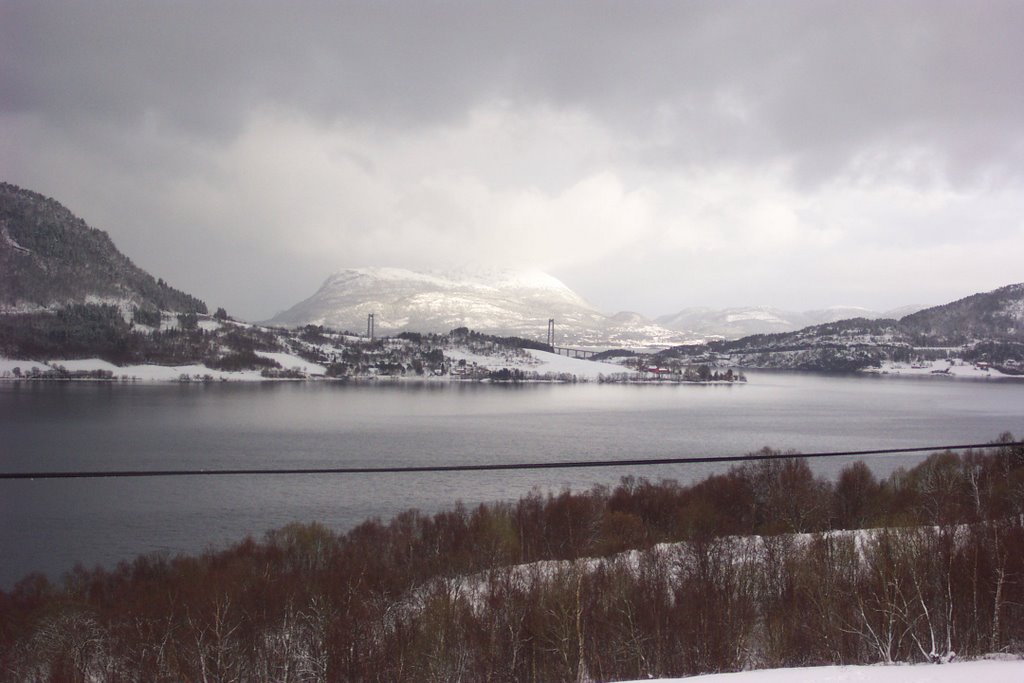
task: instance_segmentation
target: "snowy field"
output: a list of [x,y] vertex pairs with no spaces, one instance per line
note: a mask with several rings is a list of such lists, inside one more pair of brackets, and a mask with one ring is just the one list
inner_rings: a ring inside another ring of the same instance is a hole
[[268,352],[256,351],[257,355],[276,361],[284,370],[292,370],[294,369],[311,376],[325,376],[327,367],[307,361],[298,356],[286,353]]
[[567,373],[576,375],[579,379],[597,380],[601,374],[606,376],[630,372],[628,368],[617,364],[573,358],[542,351],[532,349],[527,352],[540,363],[538,371],[542,373],[548,372],[555,373]]
[[708,675],[677,679],[660,679],[662,683],[896,683],[1019,683],[1024,681],[1024,660],[996,655],[989,659],[943,664],[852,666],[834,666],[762,670]]

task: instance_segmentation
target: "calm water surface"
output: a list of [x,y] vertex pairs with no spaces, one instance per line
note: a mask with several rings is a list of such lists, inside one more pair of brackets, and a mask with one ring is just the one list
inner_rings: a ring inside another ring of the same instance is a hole
[[[806,374],[750,373],[747,385],[701,386],[386,384],[355,386],[330,383],[291,383],[191,385],[116,385],[96,383],[0,383],[0,467],[3,471],[383,466],[742,454],[765,446],[809,452],[993,441],[1004,430],[1024,435],[1024,382],[981,382],[928,378],[832,377]],[[460,499],[467,503],[516,498],[532,490],[612,484],[626,474],[691,481],[723,468],[707,464],[653,468],[445,474],[190,477],[155,479],[0,481],[0,587],[8,587],[29,571],[40,570],[57,577],[76,563],[108,565],[148,552],[190,552],[223,545],[295,521],[319,521],[343,530],[370,516],[387,517],[410,507],[436,510]],[[905,456],[869,461],[879,475],[918,459]],[[811,462],[822,474],[833,475],[845,461]]]

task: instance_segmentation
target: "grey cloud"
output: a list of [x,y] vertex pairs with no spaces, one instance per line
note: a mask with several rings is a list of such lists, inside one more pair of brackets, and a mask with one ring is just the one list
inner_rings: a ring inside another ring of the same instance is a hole
[[[84,3],[8,2],[4,6],[2,103],[5,110],[33,112],[70,125],[93,117],[135,126],[152,114],[200,137],[234,135],[253,106],[276,102],[323,118],[383,121],[387,125],[410,126],[456,118],[481,99],[502,97],[586,108],[627,131],[648,129],[660,112],[672,111],[673,128],[660,144],[662,161],[680,163],[786,154],[792,156],[811,176],[839,168],[854,150],[866,144],[925,144],[942,148],[951,168],[1015,167],[1020,158],[1024,92],[1020,86],[1018,49],[1024,38],[1024,4],[992,1],[977,3],[920,0],[911,2],[471,3],[295,3],[272,2]],[[733,93],[748,111],[747,122],[724,117],[714,104],[723,90]]]
[[[959,224],[970,220],[988,191],[1009,193],[1005,210],[979,218],[978,234],[994,240],[1015,230],[1024,165],[1024,97],[1018,56],[1024,40],[1024,3],[1013,0],[793,1],[514,2],[172,2],[0,0],[0,148],[5,179],[35,187],[85,211],[143,264],[184,274],[231,257],[230,242],[247,233],[264,246],[245,255],[253,268],[269,269],[281,255],[268,245],[290,226],[226,225],[223,244],[212,238],[203,264],[181,265],[187,248],[153,236],[176,229],[193,238],[219,229],[214,218],[202,218],[203,203],[260,202],[261,196],[194,198],[180,187],[205,187],[239,171],[220,165],[261,108],[292,112],[318,130],[367,128],[414,138],[424,130],[463,126],[479,107],[501,101],[513,110],[576,112],[611,142],[588,156],[583,135],[573,139],[572,159],[552,162],[534,147],[505,175],[490,167],[475,174],[495,197],[511,187],[553,196],[585,177],[608,171],[629,191],[655,185],[674,172],[686,180],[725,169],[788,168],[793,193],[827,193],[829,183],[950,187],[971,199],[940,216],[921,212],[899,225],[882,198],[875,224],[861,228],[864,242],[889,242],[909,249],[918,242],[954,242]],[[590,262],[564,270],[616,302],[630,294],[610,280],[637,281],[636,273],[656,273],[665,286],[675,278],[675,264],[648,265],[664,250],[655,245],[639,251],[643,263],[621,261],[598,276],[584,273]],[[381,145],[350,153],[366,177],[389,175]],[[358,229],[388,233],[394,226],[355,226],[352,215],[338,215],[338,242],[359,243]],[[212,276],[193,276],[204,297],[224,297],[229,285]],[[720,303],[740,303],[726,285],[704,281]],[[195,224],[180,227],[176,204],[188,199]],[[231,262],[233,277],[244,278],[246,263]],[[118,221],[120,195],[133,214]],[[286,268],[301,268],[294,253]],[[762,282],[747,291],[772,291]],[[793,294],[780,282],[778,296]],[[703,279],[716,271],[694,269]],[[292,303],[291,289],[279,306]]]

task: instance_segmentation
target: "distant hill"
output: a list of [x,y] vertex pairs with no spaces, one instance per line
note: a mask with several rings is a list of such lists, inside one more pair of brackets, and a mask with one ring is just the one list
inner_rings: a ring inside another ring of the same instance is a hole
[[816,310],[798,312],[765,306],[747,306],[721,309],[702,307],[687,308],[675,314],[657,317],[655,322],[669,329],[698,336],[737,339],[751,335],[792,332],[812,326],[856,318],[873,319],[898,318],[921,309],[921,306],[907,306],[891,311],[881,312],[853,306],[839,306]]
[[355,268],[341,271],[329,277],[320,289],[310,297],[272,318],[270,324],[292,326],[313,324],[355,331],[365,330],[369,313],[373,314],[378,334],[396,334],[409,331],[442,333],[462,326],[486,333],[542,340],[546,339],[548,319],[556,319],[556,345],[615,346],[668,345],[688,341],[686,335],[668,330],[635,313],[624,313],[608,316],[596,310],[558,279],[542,272],[501,270],[488,271],[420,272],[396,268]]
[[0,183],[0,312],[28,312],[46,309],[53,310],[70,304],[99,303],[113,304],[126,311],[136,308],[177,312],[207,312],[206,304],[199,299],[174,288],[145,272],[119,251],[105,232],[91,227],[58,202],[42,195],[7,183]]
[[856,370],[877,365],[883,360],[905,362],[943,352],[934,350],[955,347],[961,357],[970,360],[985,360],[1004,367],[1005,372],[1016,374],[1024,364],[1024,284],[1015,284],[907,315],[898,320],[889,318],[873,319],[862,317],[811,326],[792,332],[750,335],[739,339],[713,342],[706,345],[676,347],[663,353],[668,358],[695,358],[710,354],[728,356],[731,364],[747,367],[837,371]]
[[1002,287],[991,292],[976,294],[942,306],[933,307],[908,315],[900,320],[900,326],[906,333],[917,337],[929,339],[937,345],[959,345],[980,338],[1024,341],[1024,283]]

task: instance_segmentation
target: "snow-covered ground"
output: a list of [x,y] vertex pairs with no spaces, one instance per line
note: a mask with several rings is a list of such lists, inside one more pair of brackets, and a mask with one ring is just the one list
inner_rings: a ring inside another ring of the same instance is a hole
[[962,661],[939,665],[934,664],[855,666],[834,666],[761,670],[699,676],[679,679],[660,679],[662,683],[889,683],[962,683],[967,681],[990,683],[1018,683],[1024,680],[1024,660],[1008,656],[996,656],[974,661]]
[[311,376],[325,376],[327,367],[307,361],[296,355],[284,353],[267,352],[257,351],[257,355],[276,361],[280,365],[282,369],[288,370],[297,369],[301,372]]
[[606,376],[631,372],[625,366],[615,364],[568,357],[544,351],[530,349],[526,351],[540,363],[538,372],[565,373],[576,375],[579,379],[596,380],[602,375]]
[[874,368],[863,371],[868,373],[890,375],[950,377],[964,379],[1024,379],[1024,376],[1009,375],[992,368],[980,368],[973,364],[958,359],[951,362],[946,360],[925,361],[913,364],[888,361],[883,362],[880,368]]
[[19,368],[24,371],[30,370],[33,364],[38,368],[43,369],[44,364],[32,361],[24,360],[16,360],[0,357],[0,377],[9,376],[10,374],[15,368]]

